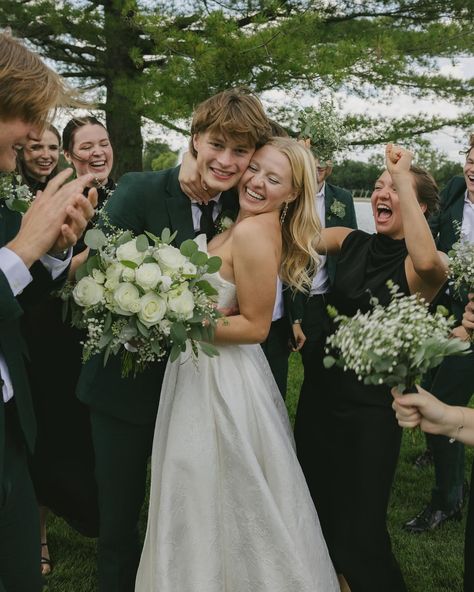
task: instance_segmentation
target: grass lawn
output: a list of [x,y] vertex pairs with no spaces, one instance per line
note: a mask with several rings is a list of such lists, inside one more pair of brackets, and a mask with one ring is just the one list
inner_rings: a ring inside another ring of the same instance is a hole
[[[465,521],[449,523],[435,532],[418,536],[406,534],[401,528],[402,523],[417,513],[428,499],[433,480],[433,469],[415,470],[411,461],[424,450],[424,439],[421,433],[416,434],[404,433],[401,456],[394,485],[389,514],[389,526],[396,555],[401,565],[410,592],[462,592],[463,544]],[[96,577],[96,542],[78,535],[60,519],[51,518],[49,532],[50,552],[54,562],[54,570],[46,580],[44,592],[94,592]],[[303,372],[298,354],[292,354],[290,362],[289,388],[287,398],[288,411],[293,421]],[[469,470],[472,460],[472,451],[468,449],[466,464]],[[142,526],[145,527],[145,512],[143,512]]]

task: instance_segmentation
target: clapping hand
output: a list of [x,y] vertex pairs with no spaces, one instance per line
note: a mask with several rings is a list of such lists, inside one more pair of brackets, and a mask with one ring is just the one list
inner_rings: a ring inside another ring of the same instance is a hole
[[94,214],[94,208],[97,203],[97,190],[90,190],[88,198],[83,195],[84,189],[92,183],[94,177],[90,174],[82,176],[68,183],[64,183],[72,173],[72,169],[66,169],[50,181],[43,192],[39,192],[29,209],[23,217],[19,232],[7,246],[23,259],[24,263],[29,267],[46,252],[57,253],[66,249],[75,244]]

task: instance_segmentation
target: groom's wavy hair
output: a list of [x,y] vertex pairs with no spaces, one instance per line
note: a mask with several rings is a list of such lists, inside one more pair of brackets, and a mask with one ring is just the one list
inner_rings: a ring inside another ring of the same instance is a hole
[[260,148],[272,135],[270,124],[259,99],[246,88],[237,87],[220,92],[201,103],[195,109],[191,126],[190,150],[194,157],[198,155],[193,144],[193,135],[209,131],[220,133],[252,148]]
[[84,102],[80,100],[77,92],[69,87],[60,76],[43,63],[39,56],[28,49],[18,40],[3,31],[0,35],[0,120],[6,121],[18,118],[28,123],[33,124],[42,130],[45,126],[47,119],[53,115],[58,107],[65,106],[85,106]]
[[296,194],[296,199],[288,202],[288,208],[282,224],[282,259],[280,277],[294,292],[298,291],[309,292],[310,287],[319,262],[319,257],[315,249],[320,240],[321,234],[321,224],[314,207],[314,197],[317,191],[317,175],[314,158],[307,148],[293,139],[281,137],[273,137],[268,143],[288,158],[292,173],[292,184]]

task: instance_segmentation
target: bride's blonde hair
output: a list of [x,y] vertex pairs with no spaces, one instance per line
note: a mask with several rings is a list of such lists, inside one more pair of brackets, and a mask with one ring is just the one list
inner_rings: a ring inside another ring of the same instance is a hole
[[314,158],[309,150],[301,144],[289,138],[274,137],[266,144],[272,146],[287,157],[290,163],[292,172],[292,185],[297,194],[296,199],[288,203],[287,211],[282,224],[282,260],[280,274],[281,280],[295,291],[308,292],[319,263],[319,257],[314,247],[320,242],[321,230],[321,223],[316,213],[314,200],[317,190],[317,173]]

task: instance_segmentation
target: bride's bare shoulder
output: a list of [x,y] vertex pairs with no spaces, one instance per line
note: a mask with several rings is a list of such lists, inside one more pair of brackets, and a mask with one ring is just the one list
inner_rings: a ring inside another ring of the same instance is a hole
[[266,240],[278,237],[281,233],[280,227],[275,222],[274,217],[267,216],[266,214],[260,214],[262,215],[250,216],[240,221],[234,226],[233,231],[234,238],[239,241],[244,240],[262,239]]

